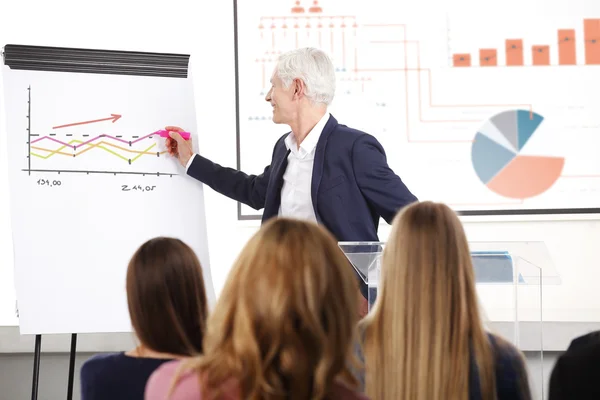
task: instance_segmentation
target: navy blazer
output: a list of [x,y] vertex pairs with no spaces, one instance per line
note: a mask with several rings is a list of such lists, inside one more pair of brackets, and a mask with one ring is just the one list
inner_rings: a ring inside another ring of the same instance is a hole
[[[322,132],[316,147],[312,179],[312,202],[318,222],[328,229],[338,241],[379,241],[377,232],[380,217],[390,224],[398,211],[403,207],[417,200],[400,178],[389,168],[383,147],[373,136],[341,124],[331,115]],[[197,154],[188,169],[188,175],[202,182],[221,194],[247,205],[257,210],[264,208],[262,222],[278,215],[283,178],[289,153],[284,141],[289,133],[282,136],[275,144],[270,165],[259,175],[249,175],[238,170],[221,166]]]

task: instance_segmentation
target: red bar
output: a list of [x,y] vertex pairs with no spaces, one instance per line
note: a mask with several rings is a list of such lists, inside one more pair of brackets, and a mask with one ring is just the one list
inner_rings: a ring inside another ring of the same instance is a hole
[[558,30],[559,57],[559,65],[576,65],[576,52],[575,33],[575,29],[565,29],[563,30]]
[[497,66],[497,50],[495,49],[480,49],[479,52],[479,58],[480,66]]
[[467,67],[471,66],[471,55],[469,54],[454,54],[453,57],[453,63],[454,67]]
[[550,65],[550,47],[546,45],[536,45],[532,47],[532,53],[533,65],[538,66],[545,66]]
[[523,57],[523,43],[522,39],[506,39],[506,60],[507,66],[524,66]]
[[584,32],[585,50],[585,54],[586,64],[591,65],[596,65],[600,64],[600,19],[584,19]]

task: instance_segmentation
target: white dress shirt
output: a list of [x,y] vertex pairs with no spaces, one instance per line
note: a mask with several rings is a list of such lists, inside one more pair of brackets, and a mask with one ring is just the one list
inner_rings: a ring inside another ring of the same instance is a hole
[[290,133],[285,140],[285,145],[290,151],[287,168],[283,176],[283,186],[281,192],[281,202],[279,210],[279,216],[308,220],[316,222],[316,217],[312,201],[311,192],[312,174],[316,147],[321,134],[330,116],[327,111],[298,147],[294,134]]
[[[298,147],[294,134],[290,133],[285,139],[285,144],[290,153],[288,156],[288,164],[285,172],[283,176],[284,183],[281,191],[281,201],[279,211],[279,216],[314,221],[316,222],[316,217],[312,201],[311,192],[312,174],[316,147],[321,134],[330,116],[330,112],[326,112],[316,125],[307,135]],[[188,170],[195,157],[195,153],[186,164],[186,171]]]
[[188,171],[190,166],[194,160],[194,159],[196,155],[194,152],[190,158],[187,163],[185,169],[186,167],[186,172]]

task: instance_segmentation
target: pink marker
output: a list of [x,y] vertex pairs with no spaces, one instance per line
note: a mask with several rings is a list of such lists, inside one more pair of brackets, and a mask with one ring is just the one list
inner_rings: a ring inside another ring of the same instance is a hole
[[[161,137],[168,138],[170,137],[169,132],[170,131],[164,130],[161,130],[154,132],[154,134],[158,134]],[[189,140],[191,136],[192,135],[188,132],[179,132],[179,133],[182,137],[185,140]]]

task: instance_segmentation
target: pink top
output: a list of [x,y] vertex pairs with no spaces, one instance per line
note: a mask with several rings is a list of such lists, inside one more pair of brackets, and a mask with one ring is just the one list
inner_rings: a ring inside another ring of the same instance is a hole
[[[165,363],[152,374],[146,386],[145,396],[145,400],[202,400],[200,390],[198,375],[192,372],[187,372],[183,374],[174,389],[171,396],[167,398],[177,369],[181,362],[177,360]],[[342,400],[370,400],[364,395],[356,392],[341,384],[336,383],[334,388],[335,394],[334,398]],[[222,400],[238,400],[240,399],[237,387],[232,384],[224,386]]]

